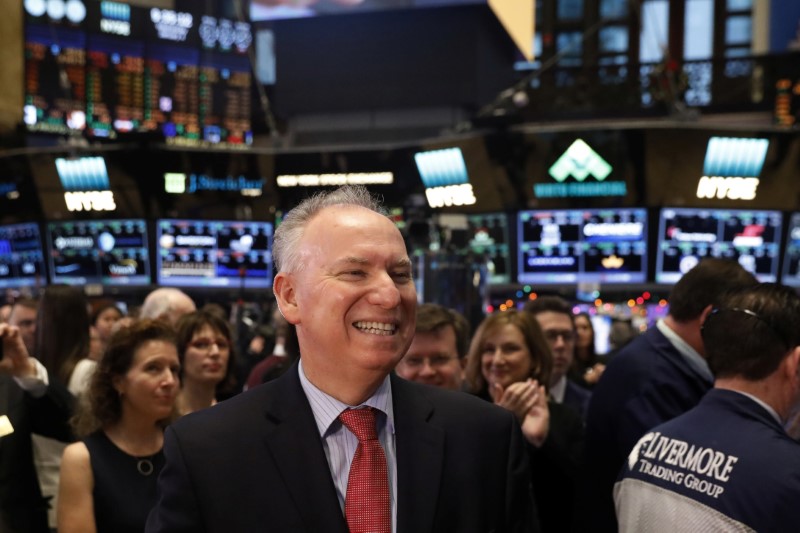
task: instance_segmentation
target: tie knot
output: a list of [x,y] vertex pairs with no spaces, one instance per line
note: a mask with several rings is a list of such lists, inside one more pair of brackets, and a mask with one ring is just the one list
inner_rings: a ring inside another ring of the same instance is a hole
[[370,407],[358,409],[347,409],[340,414],[339,418],[344,425],[355,435],[359,442],[377,439],[375,411]]

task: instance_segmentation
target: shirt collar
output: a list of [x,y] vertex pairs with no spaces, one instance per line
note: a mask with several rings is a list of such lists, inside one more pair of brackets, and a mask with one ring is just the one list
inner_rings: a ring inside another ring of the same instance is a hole
[[658,329],[670,342],[681,355],[687,363],[693,369],[702,377],[712,382],[714,381],[713,375],[710,370],[707,363],[703,357],[667,325],[662,318],[655,324]]
[[550,387],[550,394],[555,402],[561,404],[564,400],[567,382],[566,384],[566,376],[562,376],[554,385]]
[[298,372],[301,386],[309,401],[321,437],[325,437],[340,414],[346,409],[364,407],[369,406],[383,413],[386,417],[388,430],[394,435],[393,405],[390,378],[387,374],[384,380],[372,396],[358,406],[352,406],[340,401],[324,392],[309,381],[305,375],[301,358],[298,365]]
[[775,409],[757,397],[753,395],[740,390],[729,389],[725,389],[739,394],[747,397],[755,402],[763,408],[782,426],[784,422],[780,418],[780,417]]

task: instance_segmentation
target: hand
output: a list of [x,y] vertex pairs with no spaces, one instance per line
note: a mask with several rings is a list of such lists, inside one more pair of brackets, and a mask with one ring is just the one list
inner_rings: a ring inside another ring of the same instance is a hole
[[36,375],[36,367],[34,361],[30,358],[19,331],[19,328],[5,324],[0,324],[0,342],[2,342],[3,352],[3,357],[0,361],[0,373],[11,375],[15,377],[27,377]]
[[602,375],[606,367],[603,363],[597,363],[591,367],[587,369],[584,375],[584,379],[587,384],[593,385],[597,383]]
[[536,380],[528,379],[527,381],[514,383],[505,388],[496,383],[492,384],[490,389],[494,403],[513,412],[521,424],[523,434],[530,443],[537,447],[541,447],[544,443],[549,432],[549,411],[546,392],[544,386],[540,386]]

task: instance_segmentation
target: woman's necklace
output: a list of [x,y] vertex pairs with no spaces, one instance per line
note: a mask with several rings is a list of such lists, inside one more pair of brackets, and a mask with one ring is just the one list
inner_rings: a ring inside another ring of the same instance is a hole
[[151,460],[146,458],[138,459],[137,465],[137,469],[140,474],[144,476],[150,476],[154,470],[154,466]]

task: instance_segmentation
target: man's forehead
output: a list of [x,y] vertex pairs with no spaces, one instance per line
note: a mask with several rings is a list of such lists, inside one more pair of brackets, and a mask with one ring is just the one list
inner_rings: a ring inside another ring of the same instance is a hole
[[569,315],[563,313],[552,311],[544,311],[537,314],[536,317],[542,328],[554,328],[558,327],[571,328],[573,327],[573,323]]

